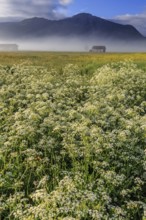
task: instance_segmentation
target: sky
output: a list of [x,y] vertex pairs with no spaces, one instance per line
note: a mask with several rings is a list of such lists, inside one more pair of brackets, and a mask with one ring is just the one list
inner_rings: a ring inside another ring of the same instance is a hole
[[112,19],[117,22],[124,24],[131,24],[135,26],[138,30],[146,36],[146,0],[0,0],[0,22],[11,21],[19,21],[27,18],[36,17],[42,17],[53,20],[56,19],[61,19],[65,17],[69,17],[79,13],[89,13],[102,18],[108,19]]
[[75,14],[81,12],[88,12],[100,17],[108,18],[112,18],[116,16],[128,14],[134,15],[132,14],[140,14],[146,12],[146,0],[74,0],[74,3],[71,4],[68,9],[70,14]]
[[37,16],[38,17],[44,17],[50,19],[59,19],[65,17],[71,16],[82,12],[90,13],[97,16],[105,18],[115,18],[115,17],[131,15],[131,16],[146,15],[146,0],[0,0],[0,19],[4,19],[4,18],[8,20],[13,19],[25,18]]

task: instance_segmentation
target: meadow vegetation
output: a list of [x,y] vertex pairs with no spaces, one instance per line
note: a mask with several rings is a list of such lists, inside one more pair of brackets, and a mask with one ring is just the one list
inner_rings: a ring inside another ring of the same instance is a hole
[[[144,219],[144,209],[146,201],[146,71],[140,65],[130,61],[117,61],[102,65],[105,61],[93,68],[92,63],[80,58],[83,62],[64,65],[53,68],[46,65],[41,66],[41,61],[37,66],[29,62],[12,65],[0,65],[0,72],[0,220],[6,219],[11,220],[140,220]],[[86,61],[85,69],[82,69]]]
[[145,69],[146,69],[146,54],[144,53],[106,53],[104,54],[92,53],[60,52],[26,52],[21,51],[19,52],[0,52],[0,64],[4,65],[23,64],[27,63],[27,65],[34,66],[43,66],[49,69],[51,69],[55,67],[55,69],[61,70],[66,65],[70,63],[72,64],[76,64],[83,69],[81,70],[83,71],[87,71],[92,72],[96,70],[96,68],[108,63],[115,62],[117,62],[127,60],[132,60],[139,66]]

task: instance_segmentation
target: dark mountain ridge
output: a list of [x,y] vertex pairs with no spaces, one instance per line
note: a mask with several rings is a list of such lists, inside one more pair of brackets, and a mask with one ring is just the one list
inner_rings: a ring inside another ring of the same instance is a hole
[[23,39],[43,37],[57,36],[58,37],[79,37],[88,38],[90,37],[95,39],[97,38],[112,39],[125,41],[130,40],[146,40],[132,25],[124,25],[120,24],[98,17],[86,13],[82,13],[73,16],[73,17],[66,18],[59,20],[49,20],[44,18],[40,18],[36,17],[23,20],[20,22],[10,22],[0,23],[0,39],[4,38],[7,39]]

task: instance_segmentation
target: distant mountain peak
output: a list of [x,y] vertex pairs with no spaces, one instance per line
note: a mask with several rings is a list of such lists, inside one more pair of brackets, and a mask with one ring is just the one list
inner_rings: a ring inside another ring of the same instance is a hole
[[95,16],[89,13],[80,13],[75,15],[71,18],[82,19],[86,19],[90,20],[91,18],[91,20],[96,19],[102,19],[102,18]]
[[73,16],[74,17],[84,17],[82,16],[86,17],[84,16],[93,17],[93,15],[89,13],[79,13]]

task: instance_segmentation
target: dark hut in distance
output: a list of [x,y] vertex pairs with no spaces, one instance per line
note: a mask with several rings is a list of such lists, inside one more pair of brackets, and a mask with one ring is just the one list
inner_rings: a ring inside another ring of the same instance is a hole
[[91,50],[89,51],[91,52],[104,53],[106,52],[106,47],[104,46],[93,46]]

